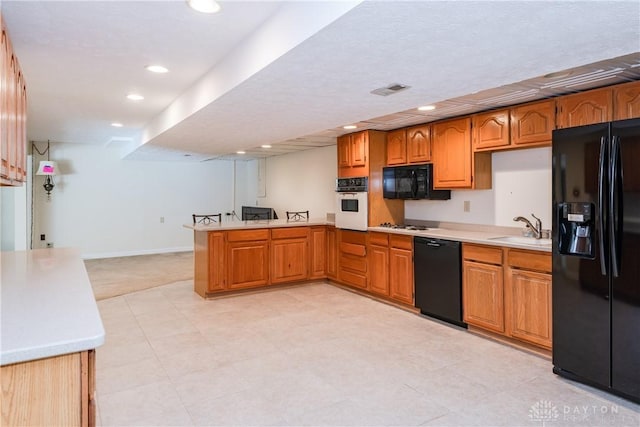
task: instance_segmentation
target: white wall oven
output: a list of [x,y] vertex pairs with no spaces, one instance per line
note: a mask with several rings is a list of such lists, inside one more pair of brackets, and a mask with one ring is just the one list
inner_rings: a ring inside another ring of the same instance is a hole
[[353,178],[338,178],[336,181],[336,203],[337,201],[335,220],[335,224],[337,228],[366,231],[368,226],[368,177],[355,177]]

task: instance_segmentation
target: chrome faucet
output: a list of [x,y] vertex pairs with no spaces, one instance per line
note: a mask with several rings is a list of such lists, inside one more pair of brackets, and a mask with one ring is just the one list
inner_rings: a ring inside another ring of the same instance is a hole
[[513,219],[513,221],[521,221],[525,223],[528,228],[530,228],[533,234],[536,239],[541,239],[542,235],[542,223],[540,219],[533,214],[530,215],[536,220],[536,225],[534,226],[528,219],[521,216],[518,216]]

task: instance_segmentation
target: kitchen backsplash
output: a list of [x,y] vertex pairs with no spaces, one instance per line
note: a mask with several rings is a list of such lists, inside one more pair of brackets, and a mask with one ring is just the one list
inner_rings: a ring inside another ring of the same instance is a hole
[[[511,227],[518,226],[512,219],[519,215],[529,217],[532,212],[542,219],[543,228],[551,228],[552,209],[551,204],[552,178],[551,165],[551,147],[492,153],[492,190],[455,190],[451,192],[451,199],[446,201],[405,201],[405,219],[442,221],[475,224],[481,224]],[[465,201],[469,209],[465,212]]]

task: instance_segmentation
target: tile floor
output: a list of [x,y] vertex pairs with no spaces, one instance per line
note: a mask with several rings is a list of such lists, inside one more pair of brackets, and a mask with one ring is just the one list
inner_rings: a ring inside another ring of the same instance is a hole
[[207,301],[193,293],[191,280],[100,301],[99,307],[106,330],[106,344],[97,351],[97,380],[98,426],[214,425],[441,426],[640,426],[640,406],[588,387],[561,379],[552,373],[550,361],[404,311],[322,282]]

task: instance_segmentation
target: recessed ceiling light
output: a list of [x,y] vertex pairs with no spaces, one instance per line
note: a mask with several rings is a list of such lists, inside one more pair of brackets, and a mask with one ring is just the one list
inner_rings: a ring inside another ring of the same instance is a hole
[[570,71],[561,71],[559,72],[555,72],[544,75],[543,78],[551,79],[556,78],[560,78],[567,77],[573,73]]
[[261,145],[262,148],[267,148],[265,149],[272,148],[272,146],[267,144]]
[[240,154],[244,154],[247,152],[240,150],[242,151],[238,151],[235,153]]
[[358,127],[355,125],[346,125],[342,127],[344,128],[342,129],[349,130],[355,129]]
[[435,110],[436,107],[432,105],[425,105],[427,106],[422,106],[418,107],[418,110],[421,111],[430,111]]
[[135,101],[139,101],[144,99],[145,98],[141,95],[132,93],[127,95],[127,99]]
[[166,73],[169,71],[166,67],[159,65],[150,65],[146,67],[147,70],[154,73]]
[[112,125],[110,126],[117,127],[123,127],[123,124],[118,122],[114,122],[110,124]]
[[206,13],[214,13],[218,12],[221,8],[217,1],[213,0],[187,0],[188,5],[193,9],[199,12]]

